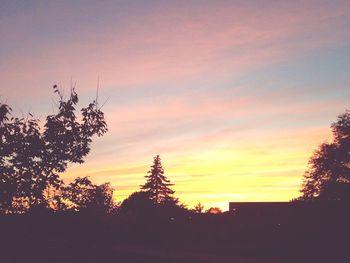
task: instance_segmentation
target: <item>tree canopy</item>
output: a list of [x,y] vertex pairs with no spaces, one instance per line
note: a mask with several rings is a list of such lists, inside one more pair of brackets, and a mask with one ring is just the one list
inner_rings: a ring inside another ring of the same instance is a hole
[[312,200],[316,199],[323,200],[335,200],[350,201],[350,111],[348,110],[343,114],[339,115],[337,121],[331,125],[333,137],[333,141],[330,143],[322,143],[310,159],[308,170],[305,172],[301,191],[302,195],[301,199],[306,200]]
[[154,204],[150,198],[148,193],[143,191],[139,191],[133,193],[122,202],[120,206],[119,211],[124,214],[133,215],[136,217],[141,216],[143,217],[148,214],[154,211]]
[[69,163],[83,163],[90,150],[93,135],[101,136],[107,132],[107,125],[104,118],[104,114],[99,107],[97,99],[92,102],[86,107],[81,109],[81,117],[76,116],[76,109],[78,101],[78,96],[74,88],[72,88],[67,100],[56,85],[52,88],[58,96],[57,113],[47,116],[44,125],[30,113],[25,119],[12,116],[12,109],[6,104],[0,104],[0,211],[11,212],[25,211],[34,206],[49,206],[51,189],[58,190],[62,184],[59,174],[65,171]]
[[113,193],[114,189],[111,187],[110,183],[106,183],[99,185],[94,185],[87,176],[82,178],[78,177],[75,180],[66,186],[62,186],[60,195],[57,196],[57,203],[63,206],[58,210],[79,211],[90,211],[100,213],[114,213],[116,209],[116,205],[113,199]]

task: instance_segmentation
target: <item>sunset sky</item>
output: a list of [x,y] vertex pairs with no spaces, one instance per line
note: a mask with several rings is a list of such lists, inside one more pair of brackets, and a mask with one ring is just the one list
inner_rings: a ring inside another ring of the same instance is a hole
[[94,140],[91,153],[83,165],[71,165],[63,177],[68,181],[77,176],[90,176],[95,183],[111,182],[116,189],[116,200],[121,201],[141,185],[155,155],[161,155],[166,176],[174,183],[177,197],[191,208],[200,201],[207,208],[217,205],[227,211],[229,201],[286,201],[299,195],[300,184],[310,156],[320,143],[331,139],[330,124],[350,106],[350,1],[135,1],[30,1],[0,0],[0,100],[11,105],[15,115],[25,115],[30,111],[43,120],[47,114],[51,114],[54,97],[52,86],[57,83],[69,91],[72,79],[80,96],[80,107],[95,98],[98,79],[100,84],[99,97],[101,103],[110,98],[103,108],[109,127],[108,135]]

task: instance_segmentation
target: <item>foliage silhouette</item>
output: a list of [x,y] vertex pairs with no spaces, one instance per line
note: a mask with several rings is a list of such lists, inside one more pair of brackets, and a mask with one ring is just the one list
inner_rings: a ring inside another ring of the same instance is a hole
[[337,121],[331,125],[333,136],[333,143],[322,143],[310,159],[309,162],[309,167],[304,176],[301,190],[302,196],[298,199],[303,200],[335,200],[350,201],[350,111],[347,110],[344,114],[339,115]]
[[139,191],[133,193],[121,203],[119,210],[120,213],[128,216],[133,218],[134,219],[141,217],[147,216],[148,214],[152,214],[152,210],[154,210],[154,204],[152,200],[150,198],[148,193],[143,191]]
[[[173,197],[174,191],[169,187],[173,186],[165,176],[160,157],[156,156],[141,191],[131,194],[118,209],[113,200],[113,189],[109,183],[94,185],[88,177],[78,178],[66,185],[59,177],[59,173],[64,172],[69,163],[82,163],[85,156],[89,153],[93,135],[102,136],[107,130],[106,123],[96,101],[82,109],[82,119],[80,123],[75,115],[75,107],[79,99],[73,89],[67,101],[55,86],[54,90],[59,96],[59,109],[58,114],[47,116],[43,132],[39,121],[30,114],[27,119],[11,117],[11,108],[5,104],[0,104],[0,210],[8,214],[0,215],[1,249],[0,262],[5,256],[24,255],[26,260],[35,253],[46,256],[50,261],[61,255],[76,256],[84,262],[91,262],[92,256],[98,262],[107,261],[108,256],[121,258],[120,262],[178,262],[165,259],[163,254],[155,261],[149,252],[160,252],[164,248],[172,252],[184,251],[185,262],[191,261],[189,250],[198,251],[205,256],[208,251],[213,251],[216,255],[253,254],[260,257],[282,257],[292,261],[321,262],[320,259],[327,259],[327,262],[347,262],[335,259],[340,250],[346,253],[347,242],[350,231],[349,224],[350,216],[348,208],[341,202],[320,202],[298,203],[290,207],[282,213],[272,213],[267,210],[257,217],[242,213],[237,216],[229,213],[224,213],[218,208],[213,207],[202,213],[204,208],[200,203],[190,212]],[[310,160],[310,168],[304,176],[303,199],[349,200],[350,138],[350,114],[347,110],[332,126],[334,138],[332,143],[322,144]],[[53,208],[62,213],[48,213],[48,207]],[[137,260],[131,259],[135,250],[144,254],[137,254]],[[25,215],[14,214],[27,211],[33,212]],[[324,258],[325,252],[329,252],[330,258]],[[213,260],[213,262],[221,262],[229,260]]]
[[140,186],[140,191],[132,193],[128,198],[124,200],[119,208],[120,214],[126,216],[131,220],[141,220],[145,221],[150,220],[173,220],[188,214],[189,211],[186,209],[184,205],[179,204],[178,199],[173,196],[174,192],[169,186],[173,186],[164,174],[164,170],[162,166],[160,158],[158,154],[154,159],[151,169],[145,177],[147,180],[145,184]]
[[62,186],[60,195],[57,195],[56,200],[59,207],[57,210],[76,211],[88,211],[98,213],[116,213],[117,206],[113,199],[113,194],[114,190],[109,183],[105,183],[101,185],[96,185],[91,182],[87,176],[82,178],[78,177],[72,182],[66,186]]
[[194,207],[193,212],[195,213],[199,213],[197,214],[203,213],[204,210],[204,206],[200,203],[199,203]]
[[18,118],[11,115],[12,110],[8,105],[0,103],[0,205],[0,211],[5,213],[24,212],[36,206],[49,207],[51,201],[57,197],[51,195],[63,185],[59,175],[66,170],[68,163],[83,163],[86,156],[90,150],[93,135],[101,136],[108,131],[104,118],[104,114],[98,106],[98,101],[94,100],[86,107],[81,109],[82,119],[79,123],[76,113],[76,108],[78,101],[78,96],[73,87],[67,100],[55,84],[53,89],[58,96],[58,113],[47,116],[45,123],[41,129],[40,121],[29,114],[27,118]]
[[142,190],[148,193],[149,197],[153,202],[155,204],[172,204],[176,205],[178,203],[178,199],[173,197],[174,191],[169,186],[173,186],[164,174],[164,170],[162,166],[160,158],[158,154],[154,159],[151,169],[145,177],[147,180],[145,184],[141,186],[141,190]]

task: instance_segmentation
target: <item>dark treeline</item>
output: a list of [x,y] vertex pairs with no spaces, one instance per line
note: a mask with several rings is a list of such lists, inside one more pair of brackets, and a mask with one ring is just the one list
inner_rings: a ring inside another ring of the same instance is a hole
[[0,262],[7,260],[22,262],[103,262],[111,259],[115,262],[232,262],[235,256],[247,258],[268,260],[268,262],[346,262],[348,239],[350,232],[349,222],[350,170],[350,111],[345,111],[332,126],[334,142],[322,144],[311,158],[301,189],[301,197],[293,200],[289,209],[281,211],[268,210],[257,213],[222,213],[219,208],[211,208],[205,211],[200,203],[192,209],[186,208],[175,195],[172,182],[166,177],[159,155],[155,156],[149,171],[145,177],[145,183],[121,203],[117,204],[113,198],[113,189],[109,183],[97,185],[86,177],[76,178],[67,184],[58,176],[65,171],[69,163],[82,163],[90,151],[93,135],[102,136],[108,129],[97,99],[81,110],[81,117],[76,115],[78,96],[73,88],[66,99],[62,92],[54,85],[54,91],[59,96],[57,113],[47,116],[44,125],[30,114],[25,119],[11,116],[11,108],[5,104],[0,105]]
[[[267,262],[344,262],[348,257],[348,240],[350,232],[349,225],[350,216],[346,207],[330,205],[316,208],[298,209],[292,209],[284,212],[252,214],[239,214],[223,213],[219,214],[195,213],[185,210],[171,211],[154,207],[144,207],[136,213],[101,214],[88,212],[72,213],[13,214],[0,216],[0,231],[1,263],[3,259],[18,260],[14,262],[45,262],[103,262],[109,258],[119,262],[209,262],[205,261],[186,260],[187,254],[204,255],[210,255],[219,258],[232,258],[239,256],[248,258],[268,260]],[[182,256],[181,260],[174,260],[175,255]],[[232,260],[222,262],[236,262]]]

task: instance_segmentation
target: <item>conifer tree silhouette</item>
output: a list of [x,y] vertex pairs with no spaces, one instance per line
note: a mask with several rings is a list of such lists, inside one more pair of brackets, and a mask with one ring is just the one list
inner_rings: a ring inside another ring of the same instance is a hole
[[145,177],[147,180],[145,184],[141,186],[141,189],[148,193],[150,198],[154,204],[176,204],[178,201],[178,199],[174,198],[173,195],[175,192],[169,187],[174,185],[168,180],[164,174],[164,170],[161,163],[161,159],[158,154],[154,159],[151,169]]

